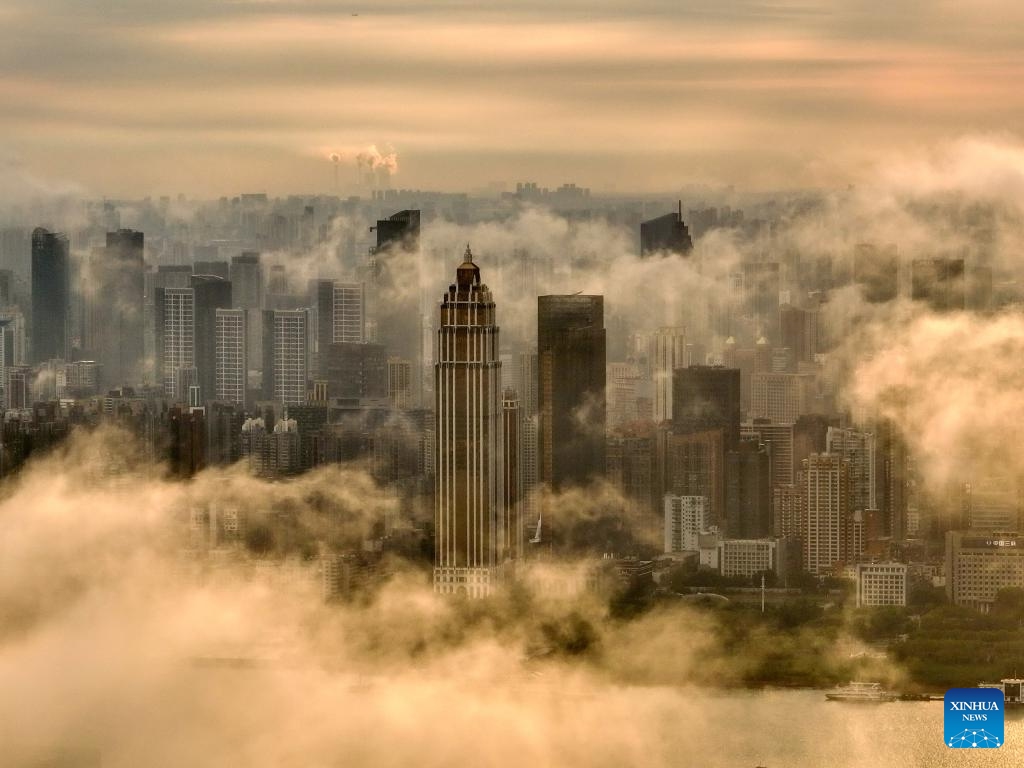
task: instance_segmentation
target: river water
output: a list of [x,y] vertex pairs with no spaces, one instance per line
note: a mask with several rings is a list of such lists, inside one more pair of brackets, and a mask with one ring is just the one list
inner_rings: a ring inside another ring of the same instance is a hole
[[943,705],[942,701],[866,704],[826,702],[823,691],[702,692],[707,710],[716,714],[711,722],[705,722],[706,731],[693,741],[701,745],[700,756],[678,762],[682,765],[703,766],[765,766],[769,768],[787,768],[791,766],[861,766],[903,768],[907,766],[1024,766],[1024,711],[1011,710],[1005,720],[1005,745],[998,749],[950,749],[943,743]]

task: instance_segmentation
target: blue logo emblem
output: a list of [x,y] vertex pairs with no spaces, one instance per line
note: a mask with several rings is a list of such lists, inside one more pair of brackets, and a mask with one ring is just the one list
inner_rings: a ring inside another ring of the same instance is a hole
[[947,691],[944,697],[944,733],[946,746],[953,748],[997,748],[1003,745],[1004,737],[1004,692],[997,688],[955,688]]

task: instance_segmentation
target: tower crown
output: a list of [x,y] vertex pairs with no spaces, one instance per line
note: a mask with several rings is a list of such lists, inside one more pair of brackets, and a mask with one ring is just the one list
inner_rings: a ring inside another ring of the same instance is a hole
[[480,285],[480,268],[472,261],[473,257],[469,245],[467,244],[463,262],[457,269],[457,285],[460,290],[468,290],[472,286],[476,286]]

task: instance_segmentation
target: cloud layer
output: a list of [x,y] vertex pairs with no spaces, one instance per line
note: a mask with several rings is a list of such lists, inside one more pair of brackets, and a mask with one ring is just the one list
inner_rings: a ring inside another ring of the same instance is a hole
[[800,4],[782,2],[673,3],[650,0],[624,8],[612,3],[525,3],[499,10],[463,3],[375,3],[366,8],[333,2],[130,3],[15,2],[6,4],[0,27],[0,122],[10,146],[38,174],[74,180],[104,195],[184,191],[223,195],[241,189],[328,191],[333,175],[321,149],[391,142],[408,161],[399,178],[404,186],[459,188],[526,175],[549,185],[571,179],[586,185],[660,190],[696,180],[752,186],[843,183],[863,156],[854,147],[905,147],[970,130],[997,130],[1020,123],[1020,10],[1015,4],[990,0],[982,10],[950,3],[915,3],[873,7],[823,0]]

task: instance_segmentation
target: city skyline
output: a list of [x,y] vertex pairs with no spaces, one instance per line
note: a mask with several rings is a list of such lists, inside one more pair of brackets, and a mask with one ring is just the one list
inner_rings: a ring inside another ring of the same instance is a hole
[[[1016,437],[1024,412],[1024,101],[1018,87],[1024,11],[1005,0],[895,4],[769,0],[520,3],[512,6],[383,0],[364,7],[334,0],[10,1],[0,8],[0,673],[0,740],[5,765],[60,768],[382,765],[595,766],[944,766],[958,746],[976,746],[947,694],[979,693],[1008,707],[1024,702],[1024,453]],[[998,766],[1024,760],[1020,728],[992,722]]]

